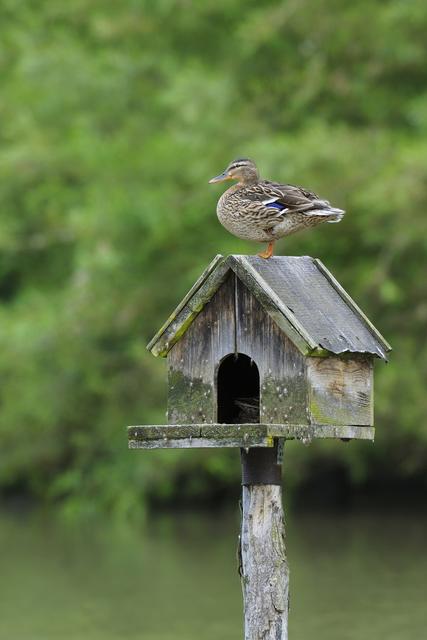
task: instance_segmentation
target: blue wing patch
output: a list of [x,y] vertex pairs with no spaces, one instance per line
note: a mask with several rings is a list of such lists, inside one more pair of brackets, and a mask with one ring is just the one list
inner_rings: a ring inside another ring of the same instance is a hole
[[280,211],[286,209],[286,205],[283,204],[278,202],[271,202],[264,205],[267,207],[272,208],[279,210]]

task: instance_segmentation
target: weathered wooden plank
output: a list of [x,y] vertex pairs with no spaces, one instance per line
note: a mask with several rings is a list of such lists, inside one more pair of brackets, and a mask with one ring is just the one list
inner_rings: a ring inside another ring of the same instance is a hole
[[[236,342],[235,307],[235,275],[230,271],[225,281],[215,295],[205,310],[206,314],[207,329],[211,339],[212,349],[213,364],[216,369],[223,358],[228,355],[237,352]],[[201,334],[198,338],[202,339]]]
[[342,425],[350,424],[355,425],[373,425],[373,365],[372,358],[347,358],[329,357],[327,358],[307,358],[307,376],[309,384],[309,411],[311,422],[317,425],[321,424]]
[[346,440],[357,439],[368,440],[373,441],[375,437],[375,428],[371,426],[347,425],[336,426],[332,425],[321,425],[314,424],[310,425],[269,425],[268,434],[274,437],[279,437],[287,440],[292,439],[296,439],[308,443],[315,439],[342,439]]
[[172,424],[197,423],[211,423],[217,420],[217,403],[215,385],[215,370],[224,356],[235,351],[234,274],[230,272],[225,281],[205,307],[203,314],[198,315],[179,342],[175,344],[168,354],[168,421]]
[[307,410],[307,387],[305,358],[295,346],[291,340],[283,333],[271,317],[267,315],[258,300],[246,287],[243,283],[237,280],[236,285],[236,307],[237,345],[238,351],[250,356],[258,366],[261,380],[260,399],[260,422],[271,423],[308,424]]
[[215,447],[232,446],[247,448],[257,446],[271,447],[275,438],[296,439],[304,443],[310,443],[313,439],[324,438],[349,440],[353,439],[374,440],[375,431],[373,427],[365,426],[301,425],[266,424],[189,424],[180,426],[162,425],[132,426],[128,428],[129,448],[175,448]]
[[201,426],[197,424],[188,424],[184,425],[154,425],[132,426],[128,427],[128,437],[137,440],[175,439],[195,437],[200,436],[201,430]]
[[[244,256],[244,264],[248,263],[257,274],[260,289],[264,286],[265,294],[271,299],[270,289],[292,314],[315,346],[326,351],[338,354],[346,352],[370,353],[383,358],[385,347],[379,334],[372,331],[373,325],[369,325],[354,303],[350,304],[350,296],[343,297],[331,279],[314,259],[307,256],[299,257],[279,256],[266,260],[253,256]],[[293,335],[287,334],[295,341]]]
[[360,317],[367,326],[372,334],[383,347],[384,353],[383,357],[386,359],[386,353],[392,350],[391,346],[351,297],[326,267],[320,259],[316,258],[313,260],[322,273],[332,285],[351,309],[360,316]]
[[212,297],[221,285],[229,270],[226,259],[221,256],[217,256],[202,275],[147,346],[153,355],[165,357],[174,344],[179,340]]
[[244,602],[245,640],[288,640],[289,584],[289,574],[285,543],[285,525],[282,501],[282,487],[278,485],[268,485],[257,484],[242,487],[242,522],[240,544],[240,556],[241,560],[240,573]]
[[177,448],[181,449],[188,448],[242,448],[265,447],[273,447],[273,439],[268,437],[263,438],[257,437],[250,437],[246,440],[241,437],[236,439],[231,437],[227,438],[212,439],[206,438],[188,438],[151,440],[129,440],[129,449],[147,449],[170,448]]
[[307,333],[304,328],[297,320],[294,315],[262,278],[258,274],[257,270],[253,268],[250,262],[246,260],[246,256],[229,256],[228,262],[241,281],[257,299],[266,313],[273,319],[277,326],[285,332],[303,354],[307,354],[315,350],[318,346]]
[[254,438],[255,437],[263,438],[269,436],[268,427],[267,425],[255,424],[229,424],[215,423],[217,424],[205,425],[201,425],[200,432],[201,436],[212,439],[218,438],[219,439],[226,437],[231,437],[235,439],[240,438],[244,440],[250,437]]

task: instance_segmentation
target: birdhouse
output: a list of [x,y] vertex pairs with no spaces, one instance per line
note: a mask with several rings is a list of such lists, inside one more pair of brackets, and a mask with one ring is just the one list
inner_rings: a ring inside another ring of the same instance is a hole
[[259,257],[231,255],[214,259],[148,346],[154,355],[166,357],[168,362],[168,424],[128,427],[129,448],[240,447],[242,466],[242,521],[239,552],[244,608],[245,640],[288,640],[289,576],[285,544],[285,525],[282,498],[282,453],[285,440],[297,438],[307,443],[314,438],[373,439],[373,362],[376,357],[385,359],[390,346],[321,262],[309,257]]
[[309,257],[274,257],[267,260],[253,256],[232,255],[227,257],[216,256],[148,346],[154,355],[168,358],[168,424],[128,428],[131,448],[233,446],[246,448],[271,447],[277,438],[309,440],[314,438],[373,439],[373,366],[375,357],[385,359],[390,346],[320,260]]

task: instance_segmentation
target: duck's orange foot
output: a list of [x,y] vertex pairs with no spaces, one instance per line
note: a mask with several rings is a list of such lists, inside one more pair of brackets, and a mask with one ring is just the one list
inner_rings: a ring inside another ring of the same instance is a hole
[[274,248],[274,241],[271,241],[268,245],[267,249],[263,252],[256,254],[260,257],[264,259],[268,259],[273,256]]

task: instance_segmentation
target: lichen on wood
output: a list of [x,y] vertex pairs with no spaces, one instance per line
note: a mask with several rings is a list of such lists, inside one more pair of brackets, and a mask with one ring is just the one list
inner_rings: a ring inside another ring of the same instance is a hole
[[375,431],[373,427],[365,426],[301,425],[264,424],[215,424],[152,425],[136,426],[128,427],[129,448],[174,448],[217,447],[229,446],[244,448],[257,447],[261,446],[272,447],[276,438],[282,438],[286,440],[295,439],[307,444],[316,438],[352,439],[374,440]]

